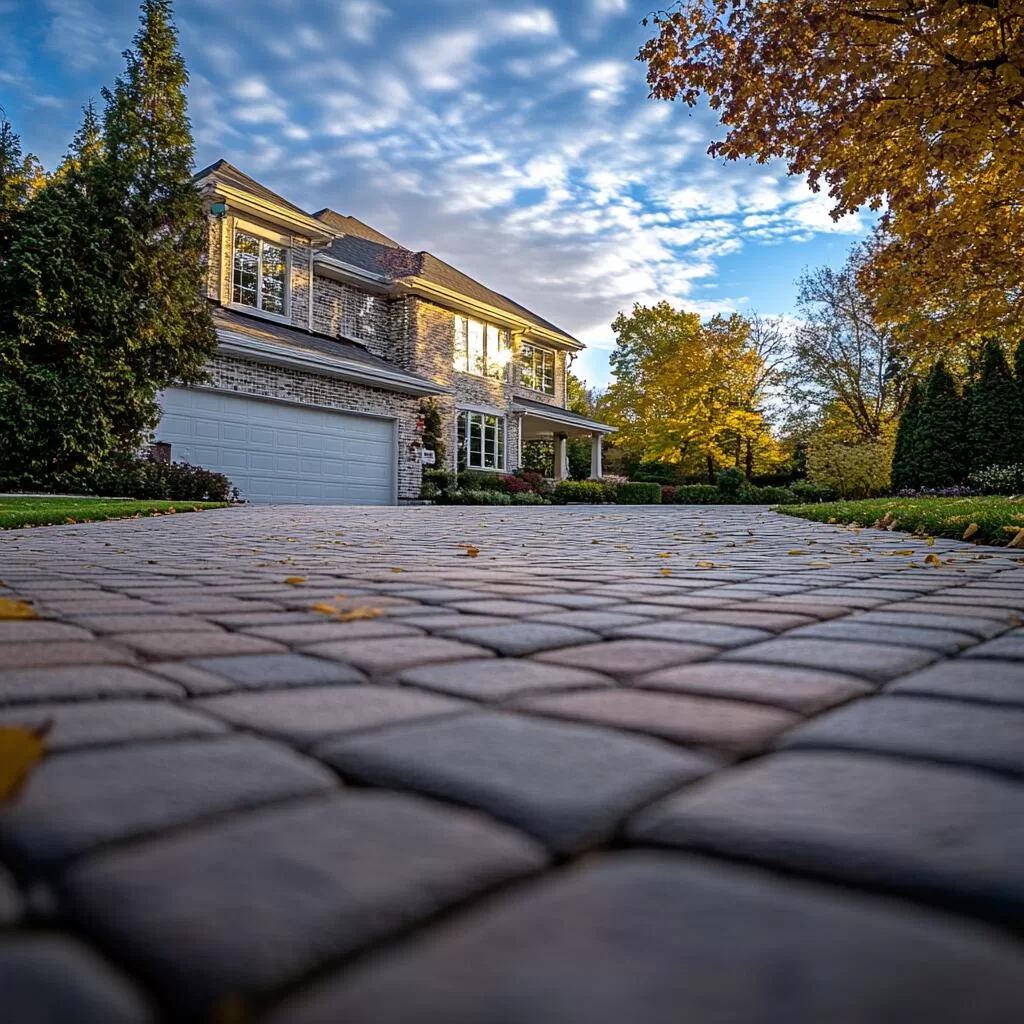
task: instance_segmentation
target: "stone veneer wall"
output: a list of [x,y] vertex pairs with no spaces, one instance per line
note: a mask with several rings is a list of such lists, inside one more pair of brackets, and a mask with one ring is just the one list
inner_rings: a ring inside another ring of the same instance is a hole
[[415,430],[419,404],[418,398],[368,386],[287,368],[218,355],[206,363],[211,386],[249,396],[269,398],[352,413],[363,413],[397,419],[397,452],[398,470],[397,493],[399,500],[418,499],[421,480],[420,439]]

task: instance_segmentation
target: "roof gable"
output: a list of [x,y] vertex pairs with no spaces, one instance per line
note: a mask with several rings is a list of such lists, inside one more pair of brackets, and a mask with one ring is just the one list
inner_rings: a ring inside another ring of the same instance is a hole
[[221,159],[193,175],[193,180],[198,182],[208,178],[234,187],[306,217],[310,216],[307,212],[266,187],[225,160]]
[[356,218],[346,215],[342,215],[328,208],[325,208],[315,212],[312,216],[342,234],[359,238],[392,248],[403,248],[399,243]]

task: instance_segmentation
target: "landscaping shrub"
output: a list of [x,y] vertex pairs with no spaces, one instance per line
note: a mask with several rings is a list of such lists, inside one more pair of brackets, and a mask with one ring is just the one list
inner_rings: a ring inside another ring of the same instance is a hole
[[771,486],[763,487],[748,486],[739,491],[738,500],[740,504],[764,504],[769,505],[794,503],[796,499],[792,489],[784,487],[775,487]]
[[532,506],[541,505],[551,505],[550,501],[541,495],[531,491],[512,494],[511,499],[513,505],[528,505]]
[[561,481],[554,488],[552,495],[552,500],[559,505],[571,502],[586,503],[602,503],[610,500],[614,489],[596,481]]
[[[709,484],[690,484],[663,489],[662,498],[664,503],[706,505],[722,503],[723,499],[717,487]],[[671,497],[666,497],[665,491],[672,491]]]
[[479,489],[460,489],[441,496],[440,500],[443,504],[458,505],[498,505],[507,506],[513,503],[512,496],[502,491]]
[[226,475],[182,462],[166,462],[155,459],[151,454],[120,453],[105,459],[94,469],[64,476],[48,483],[55,489],[107,497],[186,501],[237,501],[238,493]]
[[716,483],[722,499],[727,502],[739,502],[739,493],[748,484],[744,475],[738,468],[732,467],[722,470],[717,474]]
[[502,492],[506,490],[504,474],[479,470],[463,470],[458,473],[457,482],[459,490],[490,490]]
[[513,495],[532,492],[532,489],[529,483],[520,477],[513,475],[506,475],[501,478],[506,492]]
[[836,494],[831,488],[803,480],[796,480],[789,484],[788,488],[792,493],[796,501],[802,503],[825,502],[834,500]]
[[636,482],[651,482],[663,485],[673,485],[679,482],[680,476],[680,467],[676,464],[657,461],[653,462],[641,462],[631,471],[630,478]]
[[661,487],[658,483],[650,482],[632,482],[614,485],[614,501],[621,504],[656,504],[661,503]]
[[422,486],[424,490],[428,487],[435,488],[438,492],[443,493],[457,489],[457,474],[448,470],[432,469],[425,469],[422,474]]
[[515,476],[526,483],[531,491],[536,494],[543,496],[550,494],[552,489],[551,485],[542,473],[523,469],[516,472]]
[[1024,492],[1024,462],[1006,465],[992,465],[976,471],[969,476],[969,483],[981,494],[1016,494]]

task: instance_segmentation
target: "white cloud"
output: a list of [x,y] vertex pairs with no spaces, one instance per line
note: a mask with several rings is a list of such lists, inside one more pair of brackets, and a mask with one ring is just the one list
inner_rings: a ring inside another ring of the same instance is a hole
[[348,0],[340,5],[339,22],[343,32],[353,41],[366,45],[373,43],[379,23],[391,16],[391,11],[386,7],[371,0]]
[[103,63],[117,53],[119,49],[111,33],[111,20],[109,15],[98,9],[88,0],[44,0],[44,6],[50,13],[44,44],[48,50],[59,55],[67,67],[77,72],[87,70]]
[[589,64],[576,71],[573,77],[574,82],[587,89],[587,95],[593,101],[599,103],[617,102],[621,97],[626,87],[626,80],[631,68],[624,62],[608,60]]

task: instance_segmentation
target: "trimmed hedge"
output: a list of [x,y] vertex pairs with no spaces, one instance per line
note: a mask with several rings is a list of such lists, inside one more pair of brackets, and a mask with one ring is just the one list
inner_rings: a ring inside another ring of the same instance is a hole
[[560,481],[554,488],[552,495],[553,502],[557,504],[565,504],[570,502],[595,504],[609,502],[612,498],[613,488],[598,481]]
[[512,496],[501,491],[480,489],[467,489],[448,492],[442,495],[440,499],[442,504],[457,505],[497,505],[508,506],[513,504]]
[[505,475],[500,473],[477,470],[464,470],[458,473],[457,480],[458,489],[462,491],[472,490],[507,492]]
[[717,487],[709,484],[691,484],[672,487],[666,487],[662,489],[662,503],[707,505],[722,503],[722,496]]
[[662,488],[658,483],[648,482],[632,482],[614,485],[614,501],[621,504],[660,504],[662,499]]

